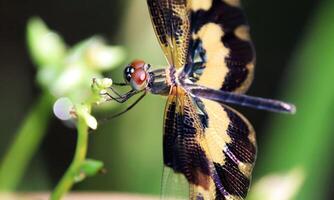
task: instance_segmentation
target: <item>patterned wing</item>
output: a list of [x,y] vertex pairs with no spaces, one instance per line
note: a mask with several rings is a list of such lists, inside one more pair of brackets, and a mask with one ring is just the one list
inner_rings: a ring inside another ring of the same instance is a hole
[[254,130],[246,118],[236,111],[225,105],[212,101],[204,99],[201,99],[203,105],[202,109],[206,110],[208,117],[208,126],[205,130],[203,140],[201,140],[201,146],[206,147],[206,153],[213,164],[214,168],[212,171],[212,175],[216,188],[217,199],[227,199],[236,200],[245,199],[250,186],[251,175],[256,159],[256,142]]
[[252,82],[255,59],[255,52],[249,34],[249,28],[243,10],[241,9],[239,0],[192,0],[191,11],[191,16],[192,36],[190,44],[190,55],[193,61],[198,54],[200,56],[203,63],[200,67],[194,67],[189,75],[191,79],[198,81],[197,84],[203,85],[215,89],[220,89],[226,91],[232,91],[242,93],[246,91]]
[[174,66],[176,68],[182,68],[186,62],[190,37],[190,0],[147,0],[148,5],[154,29],[159,42],[162,49],[170,65]]
[[175,173],[171,168],[165,166],[163,172],[161,194],[161,199],[166,200],[188,200],[189,198],[189,185],[186,178],[185,178],[183,174],[179,173]]
[[215,102],[203,99],[202,100],[191,97],[180,88],[174,87],[167,101],[165,116],[163,148],[164,152],[164,164],[178,174],[182,174],[189,183],[189,199],[194,199],[213,200],[211,199],[223,200],[227,199],[232,200],[243,199],[246,197],[250,183],[250,179],[256,156],[255,134],[252,127],[245,118],[230,108]]
[[[203,188],[209,189],[210,185],[210,170],[209,161],[205,153],[198,140],[198,137],[203,134],[202,123],[197,115],[197,111],[192,100],[182,88],[178,87],[173,87],[167,102],[165,113],[163,144],[164,164],[176,173],[184,175],[190,185],[189,199],[195,199],[193,193],[193,186],[199,186]],[[164,187],[165,190],[175,190],[173,189]],[[174,187],[178,187],[176,184]]]

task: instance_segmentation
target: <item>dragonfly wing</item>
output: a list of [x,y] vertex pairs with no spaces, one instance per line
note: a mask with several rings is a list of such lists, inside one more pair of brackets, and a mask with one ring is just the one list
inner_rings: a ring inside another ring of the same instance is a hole
[[[175,173],[181,175],[187,180],[189,187],[189,199],[201,199],[205,200],[218,199],[228,199],[233,200],[240,199],[244,199],[248,191],[251,173],[255,160],[256,151],[255,140],[255,134],[251,126],[246,119],[232,109],[218,103],[204,99],[202,100],[192,97],[180,87],[174,87],[168,99],[165,112],[164,135],[163,146],[165,166],[170,168]],[[172,183],[163,189],[168,191],[168,187],[180,187]]]
[[236,200],[245,199],[250,186],[251,175],[256,159],[256,142],[254,130],[246,118],[236,111],[225,105],[212,101],[204,99],[201,99],[203,106],[208,116],[208,126],[205,130],[204,136],[201,141],[201,146],[204,148],[207,155],[213,165],[213,169],[210,172],[216,186],[218,196],[221,195],[218,199],[225,199]]
[[190,44],[190,51],[189,55],[192,56],[191,60],[195,59],[196,55],[201,55],[203,65],[200,69],[193,68],[189,74],[190,78],[195,79],[200,84],[215,89],[220,89],[226,91],[231,91],[243,93],[247,90],[251,83],[253,78],[253,73],[255,61],[255,52],[250,38],[248,25],[243,10],[241,9],[239,0],[192,0],[191,13],[192,36]]
[[161,199],[166,200],[188,200],[189,198],[189,185],[186,179],[183,175],[184,174],[176,173],[169,167],[164,167],[162,180],[162,184]]
[[190,0],[147,0],[148,5],[154,29],[159,42],[162,49],[170,65],[174,66],[176,68],[182,68],[186,62],[190,37],[191,30],[190,23]]
[[[197,109],[194,105],[193,100],[182,88],[174,86],[172,89],[167,101],[166,108],[165,107],[163,144],[164,162],[165,166],[170,168],[177,174],[184,176],[188,183],[189,187],[189,199],[195,199],[200,188],[204,188],[208,191],[212,183],[210,176],[209,161],[208,161],[204,151],[199,143],[198,138],[203,132],[202,123],[197,114]],[[215,191],[211,190],[211,194],[213,198]],[[173,190],[169,188],[163,188],[166,190]],[[171,185],[174,187],[180,187],[177,185]]]

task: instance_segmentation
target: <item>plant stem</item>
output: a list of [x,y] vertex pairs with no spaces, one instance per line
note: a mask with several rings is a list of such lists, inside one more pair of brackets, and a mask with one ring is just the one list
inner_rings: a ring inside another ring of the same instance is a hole
[[44,92],[25,119],[19,130],[13,143],[8,151],[5,155],[3,160],[0,166],[0,191],[11,191],[15,189],[20,181],[31,158],[35,153],[39,146],[45,134],[46,130],[52,110],[53,97],[46,92]]
[[82,116],[78,115],[78,124],[77,122],[78,135],[76,148],[74,158],[71,164],[66,172],[56,187],[51,195],[51,200],[58,200],[62,198],[69,189],[73,186],[75,179],[76,176],[79,175],[79,170],[81,166],[81,165],[85,160],[86,155],[87,151],[88,139],[88,127],[85,121]]

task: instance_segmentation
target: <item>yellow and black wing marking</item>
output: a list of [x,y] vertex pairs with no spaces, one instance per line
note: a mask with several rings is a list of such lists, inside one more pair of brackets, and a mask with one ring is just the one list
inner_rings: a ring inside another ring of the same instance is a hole
[[181,68],[185,65],[188,53],[188,49],[190,37],[190,1],[186,0],[147,0],[148,5],[154,29],[161,47],[170,65],[174,66],[176,69]]
[[163,144],[164,160],[164,164],[172,169],[175,173],[184,175],[189,184],[189,199],[218,200],[240,200],[246,197],[250,184],[251,173],[253,168],[256,157],[256,150],[255,133],[249,122],[241,115],[227,106],[209,100],[193,98],[180,87],[174,87],[168,99],[165,112],[164,135]]
[[246,91],[252,82],[255,59],[255,52],[250,38],[248,25],[243,11],[240,6],[240,0],[192,0],[191,7],[191,23],[192,35],[190,45],[190,51],[189,56],[193,59],[196,54],[200,55],[203,61],[202,68],[196,70],[195,67],[189,76],[197,80],[197,84],[205,86],[214,89],[220,89],[226,91],[232,91],[241,93]]
[[[249,27],[243,11],[240,6],[240,0],[147,0],[153,25],[160,44],[169,63],[176,68],[188,67],[186,70],[191,80],[197,81],[197,84],[203,85],[213,89],[218,89],[242,93],[246,91],[252,82],[255,62],[255,52],[249,34]],[[200,65],[194,65],[196,55],[200,55],[202,61]],[[193,68],[189,72],[189,67]]]

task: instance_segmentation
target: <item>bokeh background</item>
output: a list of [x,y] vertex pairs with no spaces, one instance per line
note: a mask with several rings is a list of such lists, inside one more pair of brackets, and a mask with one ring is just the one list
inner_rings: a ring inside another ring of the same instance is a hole
[[[248,94],[294,102],[299,110],[295,116],[284,115],[242,108],[237,108],[251,121],[257,132],[259,152],[255,173],[254,182],[265,176],[272,174],[288,174],[297,169],[303,178],[303,182],[294,199],[331,199],[333,192],[334,165],[333,158],[334,126],[332,122],[334,115],[334,2],[330,0],[294,0],[269,1],[265,0],[242,1],[249,21],[257,53],[256,77]],[[1,93],[0,104],[0,159],[2,159],[15,137],[15,133],[41,92],[36,83],[36,70],[30,58],[26,45],[26,22],[33,16],[40,16],[49,27],[62,35],[68,45],[72,45],[94,35],[103,35],[111,45],[121,45],[127,50],[127,61],[107,74],[117,81],[122,81],[122,66],[136,58],[141,58],[155,66],[162,66],[166,64],[154,35],[145,1],[141,0],[98,0],[94,1],[64,0],[53,1],[31,0],[22,1],[14,0],[0,0],[0,89]],[[72,188],[81,191],[114,191],[153,194],[159,194],[162,171],[162,121],[165,98],[149,94],[142,102],[125,115],[100,125],[97,131],[90,135],[88,157],[103,160],[108,173],[90,178]],[[76,129],[70,129],[52,115],[44,139],[33,157],[17,190],[22,191],[39,191],[52,190],[70,163],[74,152],[76,141]],[[108,111],[110,116],[127,105],[120,105]]]

